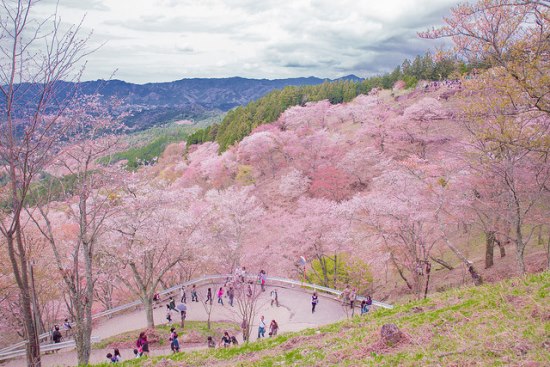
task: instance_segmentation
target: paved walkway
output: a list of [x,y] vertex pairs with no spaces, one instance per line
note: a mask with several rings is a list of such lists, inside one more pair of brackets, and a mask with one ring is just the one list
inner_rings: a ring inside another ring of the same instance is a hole
[[[258,302],[258,315],[252,326],[251,340],[255,340],[257,336],[257,325],[260,315],[264,315],[267,326],[273,318],[279,323],[279,334],[332,323],[347,317],[347,312],[334,297],[325,297],[320,294],[320,300],[315,313],[311,313],[311,291],[306,289],[277,287],[280,307],[270,306],[270,291],[274,288],[268,286],[261,296]],[[93,335],[105,338],[132,330],[145,329],[147,324],[144,309],[140,309],[103,320],[94,328]],[[58,366],[74,366],[77,362],[75,350],[68,350],[49,355],[43,355],[42,363],[43,367]],[[236,309],[228,305],[228,299],[224,298],[224,306],[217,304],[214,296],[214,303],[211,315],[211,321],[233,321],[240,325],[240,319]],[[203,304],[190,302],[190,295],[188,291],[188,303],[187,320],[207,321],[207,314]],[[92,350],[91,363],[106,362],[106,353],[113,350]],[[154,315],[155,323],[161,324],[166,322],[165,315],[165,306],[155,309]],[[5,367],[22,367],[26,365],[25,358],[6,362]],[[206,288],[219,289],[217,285],[199,287],[199,301],[205,301]],[[168,346],[163,349],[153,349],[150,355],[159,355],[171,353]],[[132,350],[120,350],[124,359],[133,358]],[[177,323],[181,319],[174,312],[173,321]],[[185,352],[186,345],[182,342],[182,347]],[[198,349],[195,345],[193,349]]]

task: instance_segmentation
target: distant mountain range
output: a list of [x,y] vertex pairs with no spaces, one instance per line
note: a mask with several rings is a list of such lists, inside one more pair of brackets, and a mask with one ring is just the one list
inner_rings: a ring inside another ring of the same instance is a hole
[[[332,80],[313,77],[281,79],[270,80],[266,79],[250,79],[237,77],[229,78],[201,78],[183,79],[171,82],[139,84],[133,84],[118,80],[103,80],[82,82],[79,87],[84,94],[91,94],[97,91],[106,97],[116,97],[123,100],[127,105],[157,106],[168,107],[198,105],[207,110],[217,109],[225,111],[239,105],[244,105],[258,98],[275,89],[280,89],[288,86],[315,85]],[[354,75],[349,75],[335,80],[350,80],[357,81],[362,79]]]
[[[269,79],[250,79],[238,77],[224,78],[199,78],[183,79],[171,82],[139,84],[128,83],[120,80],[101,80],[81,82],[78,87],[81,94],[86,95],[98,93],[102,95],[104,99],[115,97],[123,101],[123,109],[130,112],[130,116],[125,119],[126,125],[133,130],[141,130],[173,121],[186,119],[199,120],[227,111],[239,105],[245,105],[276,89],[281,89],[287,86],[317,85],[326,81],[345,80],[359,81],[363,80],[353,74],[334,80],[311,77],[267,80]],[[64,100],[68,92],[74,90],[72,83],[61,82],[56,85],[56,100],[60,101]],[[39,86],[30,84],[23,84],[20,89],[25,92],[25,97],[20,102],[23,106],[38,94],[33,90]]]

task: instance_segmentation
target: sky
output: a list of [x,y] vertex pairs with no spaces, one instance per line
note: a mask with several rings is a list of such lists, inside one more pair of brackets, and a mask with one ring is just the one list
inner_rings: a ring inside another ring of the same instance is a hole
[[[82,34],[93,32],[88,44],[91,49],[99,48],[87,57],[84,80],[109,79],[114,72],[114,78],[136,83],[163,82],[195,77],[214,78],[238,76],[271,79],[314,76],[325,78],[336,78],[350,74],[365,77],[390,71],[403,61],[442,45],[442,41],[421,40],[417,36],[417,32],[442,23],[442,18],[458,0],[222,0],[59,0],[58,13],[64,25],[76,24],[82,20]],[[34,7],[34,13],[44,17],[53,12],[57,0],[43,0]]]

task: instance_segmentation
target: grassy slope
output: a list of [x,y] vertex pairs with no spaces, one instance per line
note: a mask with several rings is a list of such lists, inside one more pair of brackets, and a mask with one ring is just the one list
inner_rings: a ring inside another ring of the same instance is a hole
[[[278,366],[282,365],[303,366],[524,366],[544,366],[550,359],[550,273],[546,272],[479,287],[459,288],[435,295],[431,298],[398,306],[392,310],[379,310],[365,317],[360,317],[316,329],[309,329],[302,332],[284,334],[276,338],[228,349],[207,350],[142,360],[132,360],[123,364],[129,366],[152,365],[173,366]],[[383,346],[379,341],[379,329],[385,323],[395,323],[406,335],[408,340],[393,347]]]

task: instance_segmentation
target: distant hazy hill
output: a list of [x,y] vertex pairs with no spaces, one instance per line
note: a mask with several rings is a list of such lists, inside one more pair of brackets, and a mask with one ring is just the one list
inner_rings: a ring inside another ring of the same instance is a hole
[[[250,79],[238,77],[230,78],[203,78],[183,79],[171,82],[161,83],[133,84],[118,80],[103,81],[103,80],[83,82],[80,87],[83,94],[90,94],[97,91],[106,97],[114,96],[124,100],[127,105],[160,106],[167,107],[197,105],[207,110],[217,109],[225,111],[239,105],[243,105],[264,95],[273,89],[280,89],[290,85],[298,86],[303,85],[316,85],[328,80],[314,77],[281,79],[270,80],[266,79]],[[357,76],[351,75],[339,79],[359,80]]]
[[[126,120],[126,125],[134,130],[141,130],[171,121],[186,119],[200,120],[240,105],[244,105],[263,96],[272,90],[281,89],[287,86],[317,85],[329,80],[315,77],[280,79],[271,80],[265,79],[250,79],[238,77],[229,78],[201,78],[183,79],[171,82],[139,84],[128,83],[120,80],[101,80],[83,82],[79,85],[80,93],[85,94],[99,93],[106,98],[115,97],[123,101],[126,110],[130,111],[130,115]],[[58,100],[62,100],[68,91],[72,90],[72,84],[63,82],[57,86]],[[362,80],[354,75],[349,75],[336,80]]]

